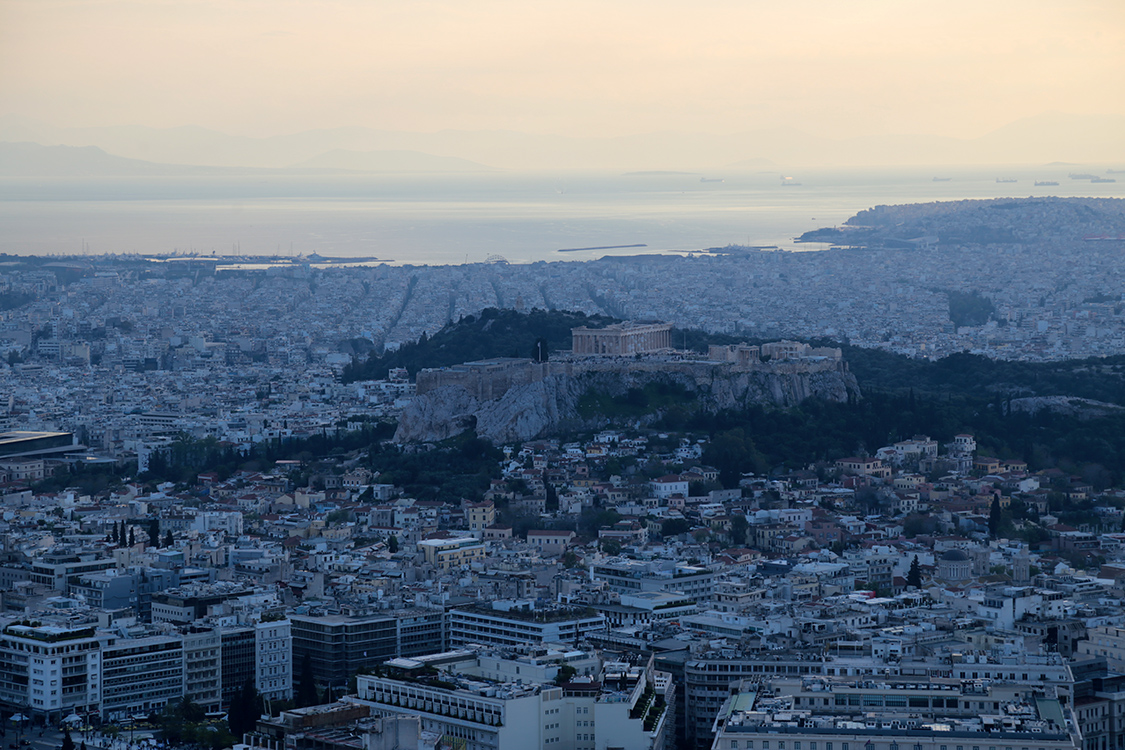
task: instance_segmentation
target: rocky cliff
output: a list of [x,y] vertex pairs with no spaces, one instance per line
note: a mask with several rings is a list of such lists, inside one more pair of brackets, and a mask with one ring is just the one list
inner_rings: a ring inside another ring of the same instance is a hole
[[590,393],[613,398],[650,385],[669,386],[694,408],[710,411],[743,408],[754,404],[791,407],[811,397],[841,403],[860,392],[855,379],[843,363],[781,362],[747,371],[709,362],[595,362],[570,374],[558,374],[510,388],[498,398],[484,400],[459,384],[439,386],[415,398],[402,414],[395,437],[397,443],[440,441],[475,427],[477,434],[495,443],[518,442],[560,433],[606,428],[626,421],[630,424],[650,422],[661,416],[659,407],[641,416],[624,419],[590,410]]

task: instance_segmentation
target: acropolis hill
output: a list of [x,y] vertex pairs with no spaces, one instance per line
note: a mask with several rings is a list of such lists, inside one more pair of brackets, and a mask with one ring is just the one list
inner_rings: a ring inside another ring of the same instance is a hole
[[[600,329],[574,328],[575,351],[541,362],[505,358],[466,363],[452,367],[419,371],[417,378],[417,396],[402,414],[395,439],[400,442],[440,441],[475,427],[478,435],[497,443],[521,441],[563,432],[602,428],[612,424],[612,415],[591,412],[589,399],[592,393],[612,398],[655,384],[673,388],[696,408],[711,411],[760,404],[788,407],[810,398],[842,402],[859,389],[838,349],[816,348],[785,340],[761,345],[711,346],[707,356],[670,348],[670,325],[625,323]],[[647,418],[659,417],[657,408]]]

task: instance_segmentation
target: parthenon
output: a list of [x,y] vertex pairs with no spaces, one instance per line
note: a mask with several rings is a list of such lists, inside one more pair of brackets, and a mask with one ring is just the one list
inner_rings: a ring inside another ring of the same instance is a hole
[[644,323],[627,322],[596,329],[582,327],[572,329],[572,352],[577,355],[631,356],[640,353],[652,352],[671,348],[671,324],[663,323]]

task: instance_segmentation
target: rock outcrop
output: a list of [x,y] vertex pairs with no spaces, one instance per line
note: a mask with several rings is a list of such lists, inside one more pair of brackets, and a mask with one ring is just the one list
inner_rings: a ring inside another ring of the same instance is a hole
[[[719,363],[692,361],[616,361],[585,364],[568,374],[555,374],[508,388],[499,398],[482,398],[461,384],[440,385],[415,398],[402,414],[394,440],[401,443],[440,441],[474,428],[478,435],[495,443],[518,442],[565,432],[606,428],[616,424],[613,418],[581,408],[583,397],[592,392],[615,398],[653,384],[670,385],[692,402],[694,408],[710,411],[768,405],[784,408],[796,405],[811,397],[840,403],[859,393],[858,384],[843,362],[777,362],[747,371]],[[660,417],[659,408],[642,417],[625,420],[632,424],[650,422]]]

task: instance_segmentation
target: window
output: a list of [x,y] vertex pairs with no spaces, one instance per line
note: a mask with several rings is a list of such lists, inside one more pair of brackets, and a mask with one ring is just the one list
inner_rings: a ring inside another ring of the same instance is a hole
[[738,750],[739,745],[737,740],[731,740],[730,742],[730,746],[731,750]]

